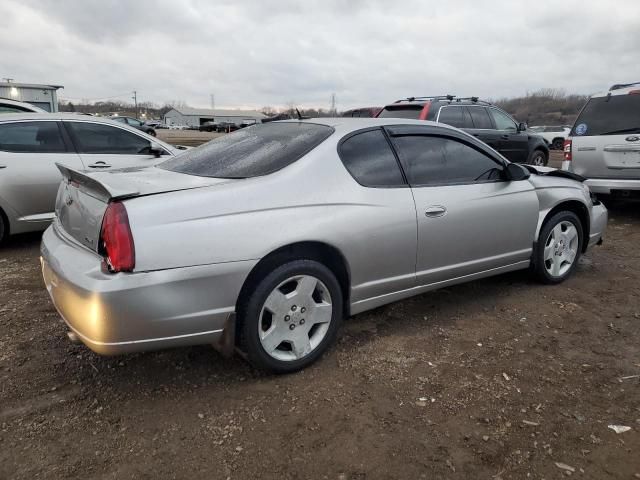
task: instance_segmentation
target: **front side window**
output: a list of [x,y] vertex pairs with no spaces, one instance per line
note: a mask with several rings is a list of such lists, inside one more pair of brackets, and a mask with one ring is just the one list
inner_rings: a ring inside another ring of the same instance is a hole
[[324,125],[302,122],[269,122],[248,127],[215,139],[198,147],[189,150],[175,158],[162,163],[159,167],[168,170],[198,176],[224,178],[246,178],[267,175],[290,165],[319,145],[333,133],[333,128]]
[[109,125],[85,122],[65,122],[73,137],[78,153],[87,154],[150,154],[151,145],[149,141],[139,136],[124,129]]
[[11,152],[28,153],[61,153],[67,151],[57,122],[18,122],[10,123],[0,124],[0,150]]
[[494,108],[491,108],[490,111],[496,125],[496,130],[502,130],[517,131],[517,126],[513,120],[509,116],[503,112]]
[[142,122],[139,121],[135,119],[129,118],[127,118],[127,121],[129,125],[136,127],[138,127],[142,125]]
[[461,184],[494,181],[501,179],[502,166],[487,155],[464,143],[455,139],[437,136],[415,135],[404,135],[391,137],[408,180],[411,186],[427,186]]
[[472,106],[468,108],[475,128],[478,129],[493,129],[493,125],[485,108],[477,106]]
[[339,154],[345,166],[349,172],[359,184],[369,187],[396,187],[405,185],[399,166],[388,142],[380,128],[356,134],[343,141],[339,148]]

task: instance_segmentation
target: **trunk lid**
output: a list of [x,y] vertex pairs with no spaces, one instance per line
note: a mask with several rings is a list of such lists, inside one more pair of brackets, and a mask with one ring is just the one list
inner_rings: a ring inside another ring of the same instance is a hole
[[640,178],[640,135],[632,135],[573,136],[572,141],[573,158],[572,168],[574,172],[589,178]]
[[187,175],[153,167],[133,168],[95,172],[82,172],[57,164],[63,178],[58,191],[55,208],[58,226],[81,244],[97,252],[99,247],[100,231],[104,214],[109,202],[142,196],[206,187],[229,182],[234,180]]

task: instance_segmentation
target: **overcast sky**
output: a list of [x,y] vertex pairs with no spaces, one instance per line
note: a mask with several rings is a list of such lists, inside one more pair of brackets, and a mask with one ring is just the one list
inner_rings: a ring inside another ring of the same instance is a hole
[[61,97],[68,99],[97,99],[125,94],[118,98],[128,101],[131,91],[137,89],[139,101],[163,102],[177,99],[196,107],[209,107],[211,93],[215,94],[216,107],[246,107],[282,106],[292,102],[302,106],[329,107],[331,93],[336,92],[337,108],[382,105],[403,96],[433,94],[479,95],[485,98],[516,96],[545,87],[561,88],[571,93],[588,93],[608,88],[613,83],[640,81],[637,52],[640,45],[640,0],[617,0],[613,2],[590,0],[485,1],[327,0],[243,0],[223,1],[189,0],[76,0],[1,0],[0,5],[0,77],[10,77],[20,82],[62,84]]

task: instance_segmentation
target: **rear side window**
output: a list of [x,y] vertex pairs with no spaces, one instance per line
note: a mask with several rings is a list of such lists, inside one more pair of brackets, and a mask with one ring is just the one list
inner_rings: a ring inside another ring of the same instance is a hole
[[108,125],[84,122],[65,122],[65,124],[70,130],[79,153],[86,154],[149,154],[151,145],[149,141],[135,134],[120,128]]
[[345,166],[349,172],[359,184],[369,187],[396,187],[406,185],[396,159],[387,140],[380,128],[353,135],[342,142],[339,149],[340,156]]
[[478,107],[474,106],[468,108],[474,125],[474,128],[479,129],[493,129],[493,125],[485,108],[483,107]]
[[446,106],[441,108],[438,119],[438,122],[447,124],[459,128],[473,128],[473,124],[468,109],[463,106]]
[[18,122],[12,123],[0,124],[0,150],[11,152],[28,153],[61,153],[67,151],[57,122]]
[[640,95],[636,94],[629,95],[615,95],[604,97],[591,98],[579,115],[569,135],[582,136],[590,136],[635,133],[640,133]]
[[423,106],[419,105],[400,105],[396,106],[392,105],[386,107],[379,113],[378,118],[396,118],[415,119],[419,119],[421,111],[423,110]]
[[271,122],[264,124],[254,125],[213,140],[205,144],[187,151],[175,158],[162,163],[159,167],[168,170],[198,176],[226,178],[246,178],[267,175],[288,166],[316,147],[333,133],[333,128],[323,125],[300,122]]
[[457,140],[444,137],[417,135],[395,136],[392,140],[411,186],[427,186],[465,184],[480,182],[495,181],[501,178],[502,167],[495,161],[483,153]]

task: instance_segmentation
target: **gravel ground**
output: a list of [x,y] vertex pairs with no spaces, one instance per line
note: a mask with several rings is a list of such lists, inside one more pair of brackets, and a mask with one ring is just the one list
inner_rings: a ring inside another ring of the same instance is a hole
[[[345,322],[339,343],[318,363],[305,371],[286,376],[268,376],[254,370],[239,358],[226,360],[208,346],[116,357],[99,357],[82,346],[71,344],[41,282],[38,257],[39,235],[16,236],[0,250],[0,479],[69,478],[143,478],[424,479],[453,478],[468,479],[553,478],[626,479],[640,478],[640,258],[640,210],[637,204],[611,206],[611,220],[605,243],[584,256],[575,275],[560,286],[543,286],[532,281],[526,272],[513,273],[429,293],[358,315]],[[617,435],[608,425],[628,425],[632,430]]]

